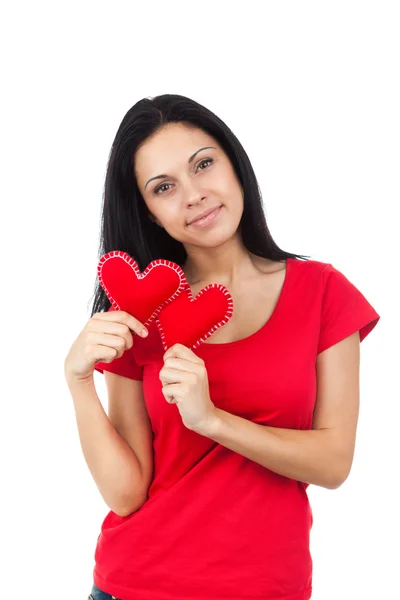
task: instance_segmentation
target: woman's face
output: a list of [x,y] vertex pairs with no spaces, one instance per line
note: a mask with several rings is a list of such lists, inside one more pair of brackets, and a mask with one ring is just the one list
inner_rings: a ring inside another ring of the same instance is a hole
[[[243,211],[243,196],[242,189],[229,159],[214,138],[200,129],[191,129],[180,123],[173,123],[166,126],[144,142],[136,152],[134,163],[135,174],[138,186],[152,219],[165,229],[170,236],[186,245],[213,247],[221,244],[236,234]],[[205,221],[193,222],[200,214],[211,209],[218,209]]]

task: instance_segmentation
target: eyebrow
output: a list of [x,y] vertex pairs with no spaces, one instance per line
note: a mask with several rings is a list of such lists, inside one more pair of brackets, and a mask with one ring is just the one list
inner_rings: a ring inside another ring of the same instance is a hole
[[[199,152],[203,150],[212,148],[213,149],[217,149],[214,147],[210,146],[208,147],[204,147],[198,150],[192,155],[189,157],[188,162],[190,164]],[[168,175],[166,174],[160,174],[160,175],[153,177],[147,181],[147,182],[144,187],[145,190],[146,188],[146,187],[151,180],[158,179],[168,177]]]

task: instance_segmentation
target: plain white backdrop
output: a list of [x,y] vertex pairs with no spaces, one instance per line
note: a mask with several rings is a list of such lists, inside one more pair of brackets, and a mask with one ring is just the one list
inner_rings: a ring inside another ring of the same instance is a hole
[[[271,233],[281,248],[333,264],[363,293],[382,318],[361,346],[361,405],[353,470],[344,485],[333,491],[310,485],[308,492],[314,515],[311,544],[314,567],[312,600],[400,598],[398,577],[400,524],[399,461],[399,299],[398,226],[400,147],[400,56],[398,3],[383,1],[248,1],[242,2],[84,2],[16,2],[1,10],[1,222],[1,471],[1,596],[6,597],[69,600],[86,599],[91,591],[95,544],[108,508],[95,485],[81,451],[72,400],[64,378],[63,363],[71,345],[89,318],[89,306],[96,281],[102,192],[109,149],[124,114],[141,98],[170,92],[188,96],[210,108],[230,126],[247,151],[259,181]],[[103,375],[95,372],[95,381],[103,406],[108,407]]]

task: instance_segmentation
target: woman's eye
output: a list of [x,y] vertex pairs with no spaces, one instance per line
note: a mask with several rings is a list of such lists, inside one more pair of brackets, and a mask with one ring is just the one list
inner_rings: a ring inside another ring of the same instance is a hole
[[157,187],[154,191],[154,193],[159,195],[159,190],[160,190],[166,186],[170,185],[171,184],[164,183]]
[[[206,159],[202,160],[199,164],[199,166],[205,163],[210,163],[210,165],[213,161],[213,159]],[[200,169],[203,170],[205,169]]]
[[[165,193],[161,190],[172,184],[167,183],[163,183],[154,190],[154,194],[159,195],[163,193]],[[213,159],[203,159],[198,165],[199,168],[201,165],[209,163],[210,165],[213,161]],[[165,190],[163,191],[169,191],[167,190],[169,189]],[[206,170],[204,169],[199,169],[202,170]]]

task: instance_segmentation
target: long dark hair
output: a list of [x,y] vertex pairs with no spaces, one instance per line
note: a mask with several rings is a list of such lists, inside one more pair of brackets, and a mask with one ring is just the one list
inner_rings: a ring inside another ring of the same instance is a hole
[[[307,255],[293,254],[280,249],[272,238],[266,222],[260,189],[250,161],[242,145],[228,126],[215,114],[190,98],[173,94],[165,94],[150,98],[143,98],[128,110],[119,127],[110,151],[105,180],[101,221],[100,241],[98,258],[109,252],[116,250],[125,252],[137,262],[142,272],[152,260],[161,258],[170,260],[182,267],[186,260],[187,254],[182,243],[174,239],[163,228],[149,220],[147,207],[137,185],[133,165],[133,159],[138,148],[146,139],[168,123],[180,123],[203,130],[215,138],[230,159],[243,190],[244,200],[244,209],[240,224],[240,230],[245,247],[255,255],[277,261],[293,258],[308,259]],[[96,277],[94,297],[90,318],[97,312],[108,311],[111,303]]]

